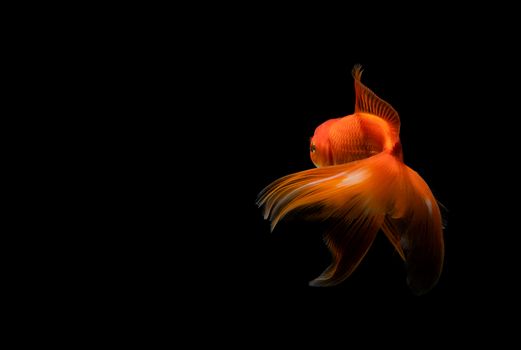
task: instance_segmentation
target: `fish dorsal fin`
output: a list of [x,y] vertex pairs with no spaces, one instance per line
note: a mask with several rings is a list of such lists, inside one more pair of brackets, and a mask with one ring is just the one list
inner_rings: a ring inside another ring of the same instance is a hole
[[396,110],[388,103],[380,98],[372,91],[361,82],[361,76],[363,71],[361,65],[358,64],[353,67],[352,73],[355,80],[355,113],[367,113],[375,115],[387,121],[389,125],[395,132],[399,133],[400,125],[400,119]]

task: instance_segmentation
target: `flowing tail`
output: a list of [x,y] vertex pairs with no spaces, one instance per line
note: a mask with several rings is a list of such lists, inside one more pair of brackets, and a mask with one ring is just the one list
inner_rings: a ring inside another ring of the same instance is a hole
[[331,227],[325,234],[324,239],[332,255],[332,264],[318,277],[309,283],[313,286],[333,286],[345,280],[357,267],[369,249],[377,233],[381,229],[407,264],[407,283],[415,294],[423,294],[430,290],[438,281],[443,265],[444,249],[441,214],[437,202],[425,181],[414,171],[387,151],[368,158],[340,165],[312,169],[289,175],[277,180],[265,188],[259,195],[257,204],[262,207],[265,219],[270,219],[272,231],[279,221],[291,212],[300,212],[313,218],[326,219],[331,223]]

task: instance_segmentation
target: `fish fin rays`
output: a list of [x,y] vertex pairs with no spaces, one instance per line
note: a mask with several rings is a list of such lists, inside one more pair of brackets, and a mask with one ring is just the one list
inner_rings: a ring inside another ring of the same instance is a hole
[[259,195],[257,201],[257,205],[263,208],[264,218],[271,221],[271,229],[273,230],[281,219],[290,213],[296,211],[310,207],[318,208],[321,201],[325,200],[330,192],[333,191],[337,179],[343,175],[342,166],[333,166],[335,167],[314,168],[283,177],[275,181],[266,187]]
[[394,247],[402,259],[405,260],[405,255],[403,249],[401,245],[401,235],[402,237],[401,231],[395,220],[387,216],[384,221],[381,228],[383,232],[388,239]]
[[440,209],[442,220],[443,229],[447,228],[448,224],[448,218],[449,212],[448,208],[439,201],[437,201],[438,205]]
[[362,164],[363,160],[340,165],[311,169],[286,176],[275,181],[264,189],[258,196],[257,205],[263,208],[264,218],[270,220],[273,230],[281,219],[292,212],[311,208],[315,211],[312,216],[324,219],[331,217],[338,217],[347,208],[352,208],[363,193],[364,183],[369,175]]
[[387,121],[397,136],[400,128],[400,120],[398,112],[388,103],[379,97],[361,82],[361,77],[363,71],[361,65],[358,64],[353,67],[352,74],[355,81],[355,113],[368,113],[379,117]]

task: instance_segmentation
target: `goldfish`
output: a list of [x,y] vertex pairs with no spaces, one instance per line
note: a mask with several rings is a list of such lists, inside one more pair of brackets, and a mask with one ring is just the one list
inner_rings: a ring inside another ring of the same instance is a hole
[[355,110],[353,114],[328,120],[317,127],[310,141],[310,158],[316,167],[289,175],[276,180],[261,191],[257,199],[257,204],[263,211],[264,218],[271,221],[271,232],[280,221],[289,214],[299,214],[305,218],[322,220],[327,223],[323,238],[331,254],[331,263],[320,276],[309,282],[309,286],[335,286],[347,279],[359,265],[370,248],[378,232],[382,231],[405,263],[407,284],[415,295],[425,294],[436,285],[441,275],[444,258],[444,243],[442,218],[439,205],[428,185],[419,174],[404,163],[400,136],[400,118],[396,110],[361,82],[362,67],[356,64],[352,71],[355,88]]

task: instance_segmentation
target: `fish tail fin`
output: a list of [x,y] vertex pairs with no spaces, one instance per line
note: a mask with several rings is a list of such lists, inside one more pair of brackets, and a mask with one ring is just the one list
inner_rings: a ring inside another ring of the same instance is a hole
[[407,268],[407,282],[412,291],[418,295],[424,294],[430,290],[437,284],[443,268],[444,254],[443,221],[439,205],[428,185],[419,174],[403,164],[404,171],[396,189],[395,200],[392,211],[388,216],[388,222],[394,224],[395,236],[400,238],[400,245],[404,255]]
[[260,193],[257,204],[263,208],[265,219],[271,220],[272,230],[282,218],[291,213],[298,213],[308,218],[324,220],[328,226],[323,238],[332,255],[332,263],[320,276],[310,282],[310,286],[333,286],[345,280],[357,267],[369,249],[384,219],[383,210],[368,193],[368,187],[373,187],[375,169],[373,165],[379,156],[374,157],[339,165],[311,169],[284,177],[272,183]]
[[271,220],[272,230],[282,218],[291,213],[300,213],[315,219],[327,220],[330,225],[324,236],[325,241],[332,255],[332,263],[320,276],[309,283],[313,286],[332,286],[338,284],[351,275],[367,253],[379,229],[382,229],[408,266],[408,282],[415,293],[420,294],[434,285],[438,278],[443,257],[443,243],[437,203],[427,186],[419,176],[390,153],[383,152],[377,155],[361,160],[339,165],[312,169],[286,176],[272,183],[260,193],[257,203],[263,210],[265,218]]

